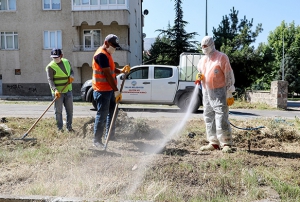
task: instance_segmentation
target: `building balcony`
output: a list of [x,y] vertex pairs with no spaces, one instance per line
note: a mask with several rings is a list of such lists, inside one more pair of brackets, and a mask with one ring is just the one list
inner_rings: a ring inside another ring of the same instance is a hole
[[[89,47],[82,45],[74,45],[73,48],[73,64],[71,64],[75,67],[81,67],[84,63],[89,64],[89,66],[92,66],[92,59],[94,54],[98,47]],[[117,62],[119,66],[124,66],[130,62],[128,60],[130,52],[129,51],[129,46],[124,44],[120,44],[122,50],[116,50],[116,51],[113,55],[113,57],[116,64]]]
[[74,4],[72,6],[72,10],[75,11],[83,11],[90,10],[88,11],[95,10],[129,10],[129,0],[123,0],[123,2],[111,4],[108,2],[105,3],[107,4],[101,4],[98,0],[95,4],[97,5],[92,5],[88,3],[82,5],[80,2],[77,5],[75,0]]
[[100,22],[104,25],[109,25],[113,22],[117,22],[119,26],[120,25],[126,25],[128,26],[130,24],[129,19],[129,15],[130,15],[128,10],[92,10],[88,11],[72,11],[71,16],[72,14],[72,26],[81,26],[82,23],[85,22],[89,25],[95,25]]

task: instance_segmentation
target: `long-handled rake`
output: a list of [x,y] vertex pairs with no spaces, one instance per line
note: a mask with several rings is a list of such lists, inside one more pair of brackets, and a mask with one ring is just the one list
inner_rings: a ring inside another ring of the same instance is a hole
[[[25,140],[25,138],[32,130],[44,115],[49,109],[51,107],[58,97],[55,96],[55,98],[53,100],[46,109],[41,115],[28,130],[21,138],[17,138],[13,139],[16,140],[31,141],[36,140],[36,138],[26,138]],[[62,92],[70,83],[68,82],[63,88],[61,91]]]
[[[108,133],[105,144],[104,145],[104,150],[106,150],[109,140],[110,135],[112,130],[112,128],[115,122],[117,117],[117,112],[118,110],[119,100],[116,104],[113,115],[110,125]],[[125,72],[125,74],[122,81],[120,89],[120,93],[121,93],[126,79],[127,74]]]

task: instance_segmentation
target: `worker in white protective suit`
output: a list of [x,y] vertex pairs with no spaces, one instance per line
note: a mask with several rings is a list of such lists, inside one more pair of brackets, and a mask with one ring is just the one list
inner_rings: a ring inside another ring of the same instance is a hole
[[228,153],[232,152],[232,138],[230,124],[228,119],[229,113],[229,107],[235,102],[232,93],[236,91],[234,86],[235,80],[233,72],[227,55],[215,49],[214,41],[211,36],[205,36],[202,40],[201,44],[202,50],[205,55],[198,63],[197,68],[199,72],[198,76],[198,80],[200,80],[202,85],[203,103],[203,107],[204,111],[203,114],[206,127],[207,139],[209,144],[200,148],[200,151],[211,151],[217,149],[222,149],[222,151]]

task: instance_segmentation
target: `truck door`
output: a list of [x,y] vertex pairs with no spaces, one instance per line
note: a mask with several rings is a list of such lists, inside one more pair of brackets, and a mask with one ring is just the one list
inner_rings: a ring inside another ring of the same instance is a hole
[[172,103],[173,102],[177,87],[178,79],[178,73],[174,72],[175,71],[174,67],[173,67],[154,66],[154,71],[152,86],[152,95],[151,100],[159,103],[160,102],[164,103],[168,102]]
[[149,103],[151,96],[150,97],[151,89],[151,82],[149,79],[149,67],[147,66],[142,66],[132,69],[131,70],[129,74],[128,74],[123,87],[122,96],[122,101],[125,102],[129,101],[132,102],[136,102],[136,103],[148,101]]

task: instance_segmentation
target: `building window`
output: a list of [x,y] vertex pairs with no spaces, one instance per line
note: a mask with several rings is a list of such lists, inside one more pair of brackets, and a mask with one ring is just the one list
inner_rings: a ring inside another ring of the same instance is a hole
[[49,49],[58,48],[62,49],[62,32],[59,30],[55,31],[44,31],[44,49]]
[[116,4],[125,4],[125,0],[100,0],[100,4],[102,5],[111,4],[115,5]]
[[43,9],[46,10],[60,10],[61,8],[61,0],[43,0]]
[[73,5],[98,5],[98,0],[73,0]]
[[137,11],[135,9],[135,25],[137,28]]
[[0,38],[1,44],[1,49],[10,50],[14,50],[18,49],[18,32],[1,32],[1,40]]
[[85,50],[94,50],[101,46],[101,39],[100,41],[101,35],[99,34],[101,34],[100,30],[84,30],[83,33],[84,49]]
[[0,10],[16,10],[16,0],[0,0]]

